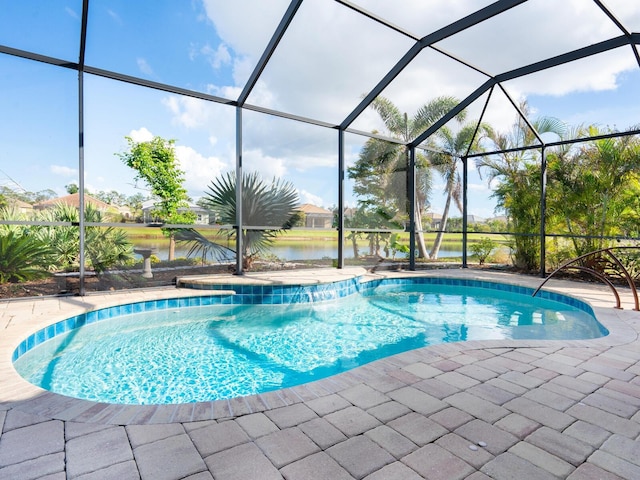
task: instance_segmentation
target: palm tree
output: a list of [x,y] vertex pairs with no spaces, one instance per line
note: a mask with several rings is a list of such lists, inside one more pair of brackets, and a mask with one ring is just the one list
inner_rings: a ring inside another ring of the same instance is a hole
[[[446,228],[452,199],[454,201],[458,209],[462,214],[461,193],[461,178],[457,167],[459,158],[466,154],[480,152],[479,139],[476,133],[477,123],[471,122],[466,124],[455,134],[446,126],[439,129],[438,136],[442,143],[440,147],[443,153],[434,153],[431,158],[431,164],[438,173],[444,178],[446,183],[444,192],[446,196],[445,206],[443,211],[440,229],[436,236],[432,249],[429,255],[431,259],[437,259]],[[487,124],[481,124],[477,130],[484,135],[488,134],[491,130]]]
[[[500,182],[493,195],[498,200],[497,205],[505,210],[512,223],[513,230],[516,235],[514,240],[515,250],[515,263],[517,267],[527,270],[539,268],[539,254],[540,248],[536,235],[536,225],[540,225],[540,176],[541,172],[538,152],[536,149],[520,150],[514,149],[535,145],[538,139],[520,114],[510,132],[503,133],[488,131],[488,137],[503,153],[488,157],[481,157],[477,164],[480,173],[484,169],[489,170],[488,182],[498,178]],[[553,133],[561,137],[566,127],[560,120],[550,117],[542,117],[531,122],[532,126],[538,134]],[[528,116],[530,112],[527,103],[523,102],[520,107],[523,116]]]
[[[381,234],[376,230],[391,228],[402,228],[403,223],[406,219],[406,166],[401,164],[404,156],[399,155],[399,146],[393,143],[374,138],[366,142],[356,162],[347,171],[349,177],[355,180],[353,191],[358,197],[358,207],[354,217],[345,222],[345,227],[364,228],[373,230],[367,236],[369,243],[369,255],[381,255]],[[361,235],[352,231],[350,236],[355,250],[356,237]]]
[[[250,269],[255,257],[269,248],[275,239],[283,230],[292,228],[298,217],[298,194],[293,184],[275,178],[270,182],[264,182],[255,171],[254,173],[244,174],[242,178],[242,226],[251,227],[262,226],[269,227],[263,229],[243,228],[241,232],[242,236],[242,249],[243,269]],[[202,205],[216,213],[218,220],[223,224],[236,224],[236,175],[231,172],[213,181],[201,201]],[[191,243],[198,248],[220,253],[225,248],[190,230],[183,230],[178,236],[178,240]],[[235,237],[236,229],[227,231],[228,237]]]
[[[407,113],[403,113],[389,100],[384,97],[379,97],[370,105],[379,114],[389,132],[406,143],[411,142],[457,105],[459,101],[453,97],[441,96],[420,107],[413,117],[409,118]],[[420,257],[424,258],[428,257],[422,230],[422,214],[427,202],[430,185],[428,167],[429,163],[425,156],[417,153],[416,158],[417,173],[416,178],[416,203],[415,207],[416,239]],[[395,166],[392,171],[406,171],[408,164],[408,149],[397,145],[393,161]],[[464,111],[455,118],[461,121],[464,117]]]

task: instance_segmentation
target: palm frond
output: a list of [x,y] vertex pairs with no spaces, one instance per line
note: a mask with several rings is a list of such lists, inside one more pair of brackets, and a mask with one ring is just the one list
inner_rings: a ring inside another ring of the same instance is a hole
[[379,96],[372,102],[371,107],[376,111],[391,134],[404,138],[407,127],[404,116],[396,106],[387,98]]
[[[451,96],[441,96],[432,100],[428,103],[419,108],[412,120],[411,136],[416,137],[452,110],[459,104],[459,100]],[[464,121],[467,113],[463,110],[454,118],[459,122]]]
[[175,236],[176,241],[187,244],[191,247],[187,253],[187,257],[198,256],[205,260],[210,258],[220,263],[226,263],[234,260],[236,256],[236,251],[212,241],[207,238],[195,229],[187,229],[183,228],[176,231]]
[[[257,230],[244,228],[242,232],[243,248],[242,257],[250,257],[269,248],[275,238],[282,230],[291,228],[295,220],[299,201],[296,189],[290,182],[275,178],[266,183],[257,172],[243,174],[242,180],[242,224],[251,227],[264,226],[268,228]],[[222,223],[231,224],[236,224],[236,177],[232,171],[216,179],[208,186],[208,190],[205,194],[204,204],[216,213]],[[192,247],[200,251],[207,252],[204,248],[217,252],[212,243],[203,238],[193,235],[190,241],[202,243],[200,247],[196,246]],[[228,235],[233,236],[237,232],[233,231]]]

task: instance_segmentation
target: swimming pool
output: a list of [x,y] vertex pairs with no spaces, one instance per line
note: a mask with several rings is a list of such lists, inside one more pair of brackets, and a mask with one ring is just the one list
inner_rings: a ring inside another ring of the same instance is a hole
[[13,354],[15,369],[31,383],[54,392],[84,399],[123,404],[165,404],[215,400],[264,392],[317,380],[393,354],[437,343],[489,339],[587,339],[606,335],[607,331],[595,319],[589,305],[569,297],[543,291],[543,298],[531,298],[532,289],[504,284],[466,280],[425,277],[362,282],[358,279],[313,286],[215,286],[220,290],[234,289],[235,293],[128,304],[92,312],[51,325],[24,340]]

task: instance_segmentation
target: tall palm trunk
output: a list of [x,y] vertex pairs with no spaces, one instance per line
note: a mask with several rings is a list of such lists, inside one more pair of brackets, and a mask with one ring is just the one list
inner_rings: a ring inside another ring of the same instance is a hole
[[442,217],[440,228],[435,239],[432,249],[429,256],[430,259],[437,259],[444,235],[444,232],[446,229],[448,218],[452,195],[448,193]]
[[428,258],[428,252],[425,244],[423,231],[421,210],[418,205],[416,205],[415,212],[415,228],[416,240],[418,251],[418,256],[421,258]]

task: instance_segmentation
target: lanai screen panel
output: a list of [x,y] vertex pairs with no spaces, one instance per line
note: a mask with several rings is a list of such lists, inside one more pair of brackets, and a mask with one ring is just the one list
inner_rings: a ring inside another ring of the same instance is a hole
[[109,0],[102,2],[91,2],[89,8],[86,61],[86,65],[152,81],[230,99],[236,98],[248,74],[255,65],[272,31],[276,26],[282,13],[277,4],[261,14],[259,28],[249,21],[243,23],[238,20],[248,17],[240,12],[237,2],[185,2],[166,0],[152,4]]
[[279,110],[294,115],[311,118],[336,125],[360,102],[362,98],[408,49],[413,41],[338,3],[319,0],[305,0],[302,4],[260,78],[257,86],[248,98],[248,104]]
[[[438,105],[448,105],[452,107],[482,85],[488,77],[441,53],[430,48],[424,48],[398,76],[380,93],[402,115],[406,114],[411,125],[413,120],[421,116],[420,111],[425,107],[425,118],[430,119],[425,128],[436,122],[445,111]],[[393,126],[391,121],[384,121],[384,115],[380,114],[374,106],[369,106],[353,123],[353,128],[362,131],[377,131],[381,134],[407,142],[411,141],[424,130],[409,128],[409,132],[400,125]]]
[[[63,69],[10,56],[0,56],[0,69],[4,72],[2,76],[2,93],[0,97],[0,109],[4,120],[0,135],[3,147],[0,156],[1,184],[21,194],[49,190],[48,198],[66,194],[65,185],[79,182],[77,139],[77,113],[70,105],[74,105],[77,94],[77,74],[71,70]],[[44,199],[41,195],[33,198],[36,203]]]
[[441,41],[438,46],[472,63],[490,74],[495,75],[527,65],[620,35],[621,33],[592,0],[578,0],[567,2],[558,2],[551,0],[530,0],[497,16]]
[[[543,116],[556,118],[571,128],[594,125],[604,129],[627,130],[640,123],[640,105],[628,99],[640,97],[640,73],[631,47],[625,46],[580,60],[509,81],[504,84],[505,88],[518,97],[527,98],[528,103],[536,117]],[[568,131],[563,138],[574,138],[575,134]]]
[[448,1],[444,9],[442,0],[423,0],[419,1],[403,0],[389,2],[382,0],[357,0],[352,3],[382,18],[401,29],[411,33],[419,38],[425,36],[483,8],[493,3],[493,0],[478,0]]
[[36,0],[26,0],[22,1],[2,0],[0,4],[0,45],[4,45],[14,48],[71,61],[77,61],[79,52],[82,8],[82,0],[72,0],[68,1],[54,0],[44,2]]
[[[243,223],[251,231],[246,235],[257,245],[252,245],[249,253],[267,269],[280,268],[280,262],[298,262],[303,261],[315,266],[332,266],[332,260],[337,258],[337,235],[334,223],[334,213],[338,203],[337,164],[337,135],[333,130],[247,110],[243,116],[243,176],[246,180],[243,184]],[[269,237],[273,231],[284,230],[267,249],[256,249],[260,236]],[[297,222],[293,214],[299,213]],[[266,194],[262,187],[271,193]]]

